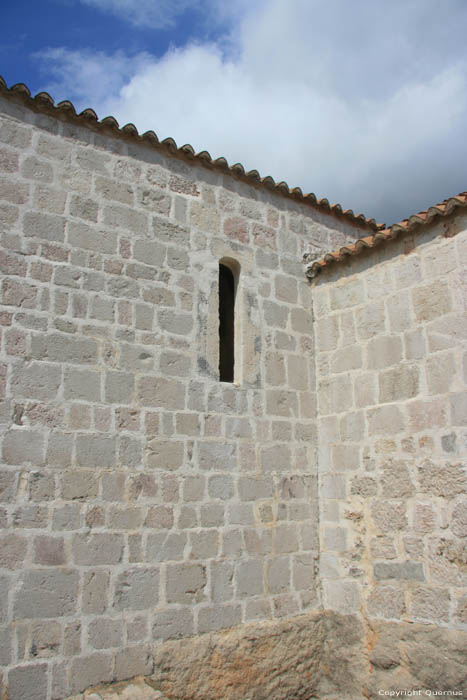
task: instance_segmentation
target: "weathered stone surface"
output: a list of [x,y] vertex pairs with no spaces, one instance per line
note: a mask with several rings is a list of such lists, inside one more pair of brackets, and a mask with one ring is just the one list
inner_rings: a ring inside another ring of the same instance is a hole
[[232,700],[243,700],[248,697],[254,697],[258,700],[288,700],[292,698],[305,700],[318,692],[320,677],[319,661],[322,637],[320,616],[297,617],[293,622],[276,622],[237,628],[226,632],[206,634],[192,639],[168,642],[155,650],[155,671],[152,677],[155,685],[170,697],[182,697],[187,700],[228,698]]

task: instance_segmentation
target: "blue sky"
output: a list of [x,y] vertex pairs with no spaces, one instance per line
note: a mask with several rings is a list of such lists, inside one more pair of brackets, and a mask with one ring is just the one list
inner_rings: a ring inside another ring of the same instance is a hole
[[25,82],[33,93],[45,89],[57,100],[70,98],[78,109],[93,107],[101,118],[111,113],[121,123],[134,122],[140,130],[154,129],[161,139],[171,135],[179,145],[189,142],[193,147],[260,171],[365,214],[389,224],[467,188],[467,41],[467,4],[466,0],[243,0],[19,0],[2,4],[0,11],[3,41],[0,50],[0,73],[8,83]]

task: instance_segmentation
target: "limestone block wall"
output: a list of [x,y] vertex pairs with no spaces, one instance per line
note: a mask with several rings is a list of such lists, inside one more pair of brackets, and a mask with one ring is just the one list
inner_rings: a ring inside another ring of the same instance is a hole
[[464,214],[432,225],[426,231],[408,235],[325,273],[317,280],[313,292],[318,408],[321,555],[320,566],[324,608],[340,612],[361,614],[366,620],[384,621],[409,621],[467,630],[467,483],[466,462],[467,430],[467,306],[467,218]]
[[[308,207],[213,170],[190,164],[127,137],[108,135],[3,98],[0,103],[1,351],[0,585],[2,682],[9,699],[57,700],[95,684],[152,672],[154,645],[162,641],[235,626],[247,621],[290,617],[317,605],[316,576],[318,537],[316,404],[310,290],[300,261],[304,251],[325,251],[363,234],[358,229]],[[218,382],[218,267],[220,259],[234,260],[240,270],[237,289],[235,385]]]

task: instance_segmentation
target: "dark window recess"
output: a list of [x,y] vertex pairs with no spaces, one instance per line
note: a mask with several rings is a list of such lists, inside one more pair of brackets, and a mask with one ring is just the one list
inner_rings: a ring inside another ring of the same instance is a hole
[[219,264],[219,353],[220,357],[219,362],[220,381],[227,382],[234,382],[234,314],[235,292],[235,281],[234,276],[230,268],[222,264]]

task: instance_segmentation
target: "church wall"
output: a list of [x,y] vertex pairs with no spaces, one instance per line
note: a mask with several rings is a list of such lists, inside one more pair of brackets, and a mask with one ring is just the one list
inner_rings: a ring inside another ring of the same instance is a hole
[[466,691],[465,650],[467,623],[467,474],[466,459],[467,437],[467,304],[467,216],[459,214],[401,238],[322,273],[314,285],[313,300],[318,411],[320,527],[320,577],[324,609],[357,616],[366,624],[371,696],[378,697],[378,690],[424,688]]
[[[12,98],[0,101],[1,349],[1,481],[0,590],[3,682],[9,699],[59,700],[97,683],[153,673],[153,649],[160,642],[237,626],[249,621],[286,619],[319,606],[316,579],[318,542],[316,398],[310,289],[300,260],[305,251],[318,254],[362,235],[362,231],[312,208],[145,145],[32,110]],[[240,269],[236,302],[236,383],[218,381],[218,267],[220,259],[234,260]]]

